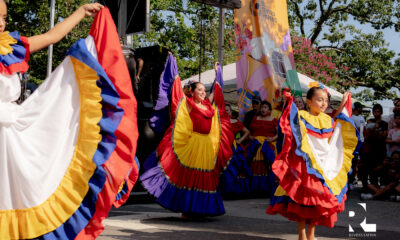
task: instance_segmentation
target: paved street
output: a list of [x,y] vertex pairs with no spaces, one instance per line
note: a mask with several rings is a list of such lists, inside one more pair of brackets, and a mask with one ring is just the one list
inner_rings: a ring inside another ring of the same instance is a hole
[[[208,240],[269,239],[297,239],[297,225],[280,216],[273,216],[265,214],[269,199],[264,198],[237,200],[225,200],[226,215],[218,217],[190,221],[181,219],[179,214],[168,211],[152,201],[145,193],[138,193],[131,196],[128,203],[122,207],[111,212],[109,218],[104,221],[106,228],[98,240],[131,239],[139,240],[146,239],[161,239],[165,240],[173,239]],[[378,201],[371,200],[360,201],[358,191],[349,192],[349,198],[346,203],[346,211],[340,214],[335,228],[317,227],[316,237],[320,240],[327,239],[375,239],[400,240],[400,202]],[[365,233],[359,225],[366,216],[366,224],[376,224],[376,232]],[[366,212],[358,203],[366,202]],[[349,234],[349,223],[355,232]],[[354,217],[349,217],[349,211],[354,211]]]

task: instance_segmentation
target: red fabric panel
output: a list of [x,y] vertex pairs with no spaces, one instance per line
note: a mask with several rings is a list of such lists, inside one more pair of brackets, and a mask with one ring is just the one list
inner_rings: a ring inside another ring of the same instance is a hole
[[[108,173],[107,180],[103,189],[100,193],[96,205],[96,211],[93,217],[85,229],[83,229],[76,239],[94,239],[101,233],[104,227],[101,223],[103,219],[107,217],[108,213],[115,201],[118,189],[122,182],[126,180],[130,188],[127,194],[128,196],[132,188],[138,177],[138,167],[134,159],[136,150],[138,136],[137,121],[137,103],[133,93],[130,76],[123,54],[116,28],[108,8],[103,8],[96,16],[92,24],[90,35],[94,38],[99,62],[116,88],[120,96],[120,100],[117,105],[125,110],[120,125],[115,133],[118,139],[116,147],[110,158],[103,166]],[[118,206],[122,204],[121,201],[115,204]],[[127,175],[132,168],[131,174]]]

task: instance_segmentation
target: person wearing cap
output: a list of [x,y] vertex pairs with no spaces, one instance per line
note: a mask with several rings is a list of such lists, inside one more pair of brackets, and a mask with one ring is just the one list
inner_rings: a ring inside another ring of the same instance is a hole
[[252,99],[252,110],[248,111],[245,115],[244,119],[243,124],[247,129],[250,129],[250,125],[252,120],[257,113],[258,113],[261,101],[260,97],[255,95]]
[[354,122],[358,130],[361,131],[362,127],[366,125],[366,123],[365,119],[361,114],[364,106],[359,102],[355,102],[353,105],[353,112],[351,118]]

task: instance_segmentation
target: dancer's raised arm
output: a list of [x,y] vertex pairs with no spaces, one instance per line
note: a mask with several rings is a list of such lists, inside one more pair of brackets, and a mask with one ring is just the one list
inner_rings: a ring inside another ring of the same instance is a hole
[[89,16],[95,16],[104,6],[98,3],[94,3],[92,4],[85,4],[80,7],[72,14],[63,21],[59,23],[47,32],[42,34],[33,36],[28,38],[28,40],[30,47],[30,52],[35,52],[44,48],[59,41],[69,33],[84,17]]

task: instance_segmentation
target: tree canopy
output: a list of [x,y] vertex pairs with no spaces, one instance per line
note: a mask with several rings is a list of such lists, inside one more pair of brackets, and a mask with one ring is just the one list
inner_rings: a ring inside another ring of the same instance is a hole
[[[309,55],[301,55],[311,51],[315,54],[311,66],[326,57],[325,69],[321,69],[318,79],[343,91],[352,86],[363,86],[369,89],[374,89],[374,94],[365,90],[360,96],[365,100],[388,98],[395,96],[389,90],[393,87],[400,88],[400,58],[392,51],[388,49],[388,45],[381,30],[388,28],[400,31],[400,5],[398,1],[388,0],[288,0],[289,21],[294,39],[292,44],[296,46],[296,39],[307,41],[308,47],[304,48],[295,55],[297,62],[297,68],[307,74],[303,69],[307,67]],[[168,49],[173,52],[177,59],[180,74],[183,79],[198,73],[200,64],[202,71],[212,68],[214,63],[218,58],[218,41],[219,9],[187,0],[151,0],[151,30],[147,33],[134,35],[133,48],[159,45]],[[8,24],[7,29],[11,31],[20,31],[21,35],[30,36],[48,31],[49,25],[49,0],[8,0]],[[53,66],[57,66],[63,59],[68,48],[79,38],[87,36],[89,30],[91,19],[87,18],[54,47]],[[233,14],[233,10],[226,10],[224,50],[224,64],[235,62],[235,52]],[[46,75],[47,50],[42,50],[32,55],[30,63],[32,79],[37,82],[42,81]],[[56,0],[56,23],[70,14],[82,4],[89,2],[89,0]],[[372,33],[362,32],[364,24],[376,30]],[[330,68],[331,64],[335,65],[334,71]],[[310,73],[315,68],[308,68]],[[325,78],[324,73],[329,73]]]
[[[328,82],[327,85],[332,85],[341,90],[349,89],[352,85],[354,87],[360,86],[368,88],[359,95],[365,100],[380,99],[393,97],[394,93],[388,90],[393,87],[400,88],[399,65],[400,61],[394,52],[388,49],[388,45],[381,30],[388,28],[398,31],[400,30],[400,6],[397,1],[387,0],[377,1],[371,0],[288,0],[289,18],[292,30],[292,34],[307,38],[319,52],[331,57],[333,62],[338,66],[344,66],[345,71],[338,69],[337,74],[340,80]],[[368,26],[376,30],[373,34],[361,31],[366,28],[361,26]],[[374,96],[368,89],[374,89]],[[312,27],[306,28],[309,23]]]
[[[199,65],[201,65],[202,71],[213,68],[215,61],[218,61],[218,40],[219,10],[218,8],[186,0],[150,0],[151,18],[151,28],[149,32],[145,34],[134,35],[134,48],[155,45],[159,45],[168,49],[173,52],[176,57],[181,78],[187,78],[199,72]],[[233,10],[226,10],[224,52],[225,50],[224,63],[231,63],[235,61],[235,49],[233,27]],[[200,56],[200,47],[202,51]]]

